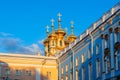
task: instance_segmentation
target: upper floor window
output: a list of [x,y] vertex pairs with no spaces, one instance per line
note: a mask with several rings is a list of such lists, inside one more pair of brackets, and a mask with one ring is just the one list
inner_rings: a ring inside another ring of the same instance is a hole
[[16,75],[19,76],[23,73],[22,72],[21,70],[16,70]]
[[96,54],[100,53],[99,52],[99,44],[97,44],[96,47]]
[[63,76],[61,79],[62,80],[64,80]]
[[62,75],[64,72],[64,68],[62,68]]
[[51,76],[51,72],[47,72],[47,77],[50,77]]
[[118,26],[116,29],[115,27],[114,33],[115,31],[114,35],[114,39],[115,43],[120,41],[120,32]]
[[88,51],[88,58],[91,58],[92,56],[92,52],[90,48]]
[[52,41],[52,46],[54,46],[54,41]]
[[76,58],[76,66],[78,66],[78,58]]
[[68,63],[66,66],[66,72],[68,72]]
[[60,40],[60,46],[62,46],[62,40]]
[[31,76],[32,75],[30,70],[28,70],[24,73],[28,76]]
[[68,76],[66,74],[66,80],[68,80]]
[[86,62],[85,61],[85,57],[83,53],[81,56],[82,59],[82,63]]
[[50,46],[48,44],[48,53],[50,50]]
[[76,77],[76,80],[78,80],[78,71],[76,69],[76,75],[75,73]]
[[109,37],[107,33],[105,36],[105,48],[109,48]]

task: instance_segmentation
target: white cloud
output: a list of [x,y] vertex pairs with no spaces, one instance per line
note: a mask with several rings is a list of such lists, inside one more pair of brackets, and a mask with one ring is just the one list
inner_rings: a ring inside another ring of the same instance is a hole
[[39,39],[38,43],[43,45],[43,43],[44,39],[40,40]]
[[17,38],[8,38],[4,37],[6,38],[0,38],[0,45],[1,47],[0,48],[4,49],[6,52],[14,53],[27,54],[35,54],[40,51],[42,53],[41,49],[39,48],[39,44],[36,43],[35,45],[35,43],[30,45],[26,46],[22,44],[22,40],[21,40]]
[[0,32],[0,36],[6,37],[9,36],[13,36],[13,34],[4,32]]

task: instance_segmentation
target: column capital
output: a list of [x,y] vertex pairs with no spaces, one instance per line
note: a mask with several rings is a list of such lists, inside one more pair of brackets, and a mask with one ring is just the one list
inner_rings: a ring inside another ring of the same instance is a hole
[[101,34],[101,36],[100,36],[103,40],[104,38],[104,34]]
[[105,36],[106,41],[107,39],[108,41],[109,36],[107,33]]
[[109,28],[109,32],[112,33],[113,32],[113,28]]
[[118,33],[120,30],[120,28],[116,27],[114,30],[115,33]]

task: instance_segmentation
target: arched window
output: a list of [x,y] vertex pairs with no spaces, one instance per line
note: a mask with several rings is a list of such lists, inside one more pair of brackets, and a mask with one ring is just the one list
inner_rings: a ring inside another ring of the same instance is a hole
[[62,46],[62,40],[60,40],[60,46]]
[[85,62],[85,58],[84,53],[81,55],[82,61],[83,64]]
[[75,75],[76,73],[76,80],[78,80],[78,71],[77,69]]
[[52,46],[54,46],[54,41],[52,41]]

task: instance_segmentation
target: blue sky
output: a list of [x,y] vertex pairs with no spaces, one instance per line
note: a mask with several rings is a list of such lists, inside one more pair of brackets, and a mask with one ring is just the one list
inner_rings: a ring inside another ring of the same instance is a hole
[[57,13],[59,13],[59,11],[62,15],[62,28],[64,28],[68,27],[68,31],[69,30],[70,22],[72,19],[75,23],[75,34],[78,36],[94,22],[100,18],[103,14],[111,8],[117,3],[120,1],[118,0],[0,0],[0,52],[20,53],[25,54],[34,54],[38,51],[41,50],[43,53],[43,46],[42,42],[46,37],[46,31],[45,26],[48,25],[50,26],[51,24],[50,20],[53,18],[55,19],[55,29],[57,29]]

